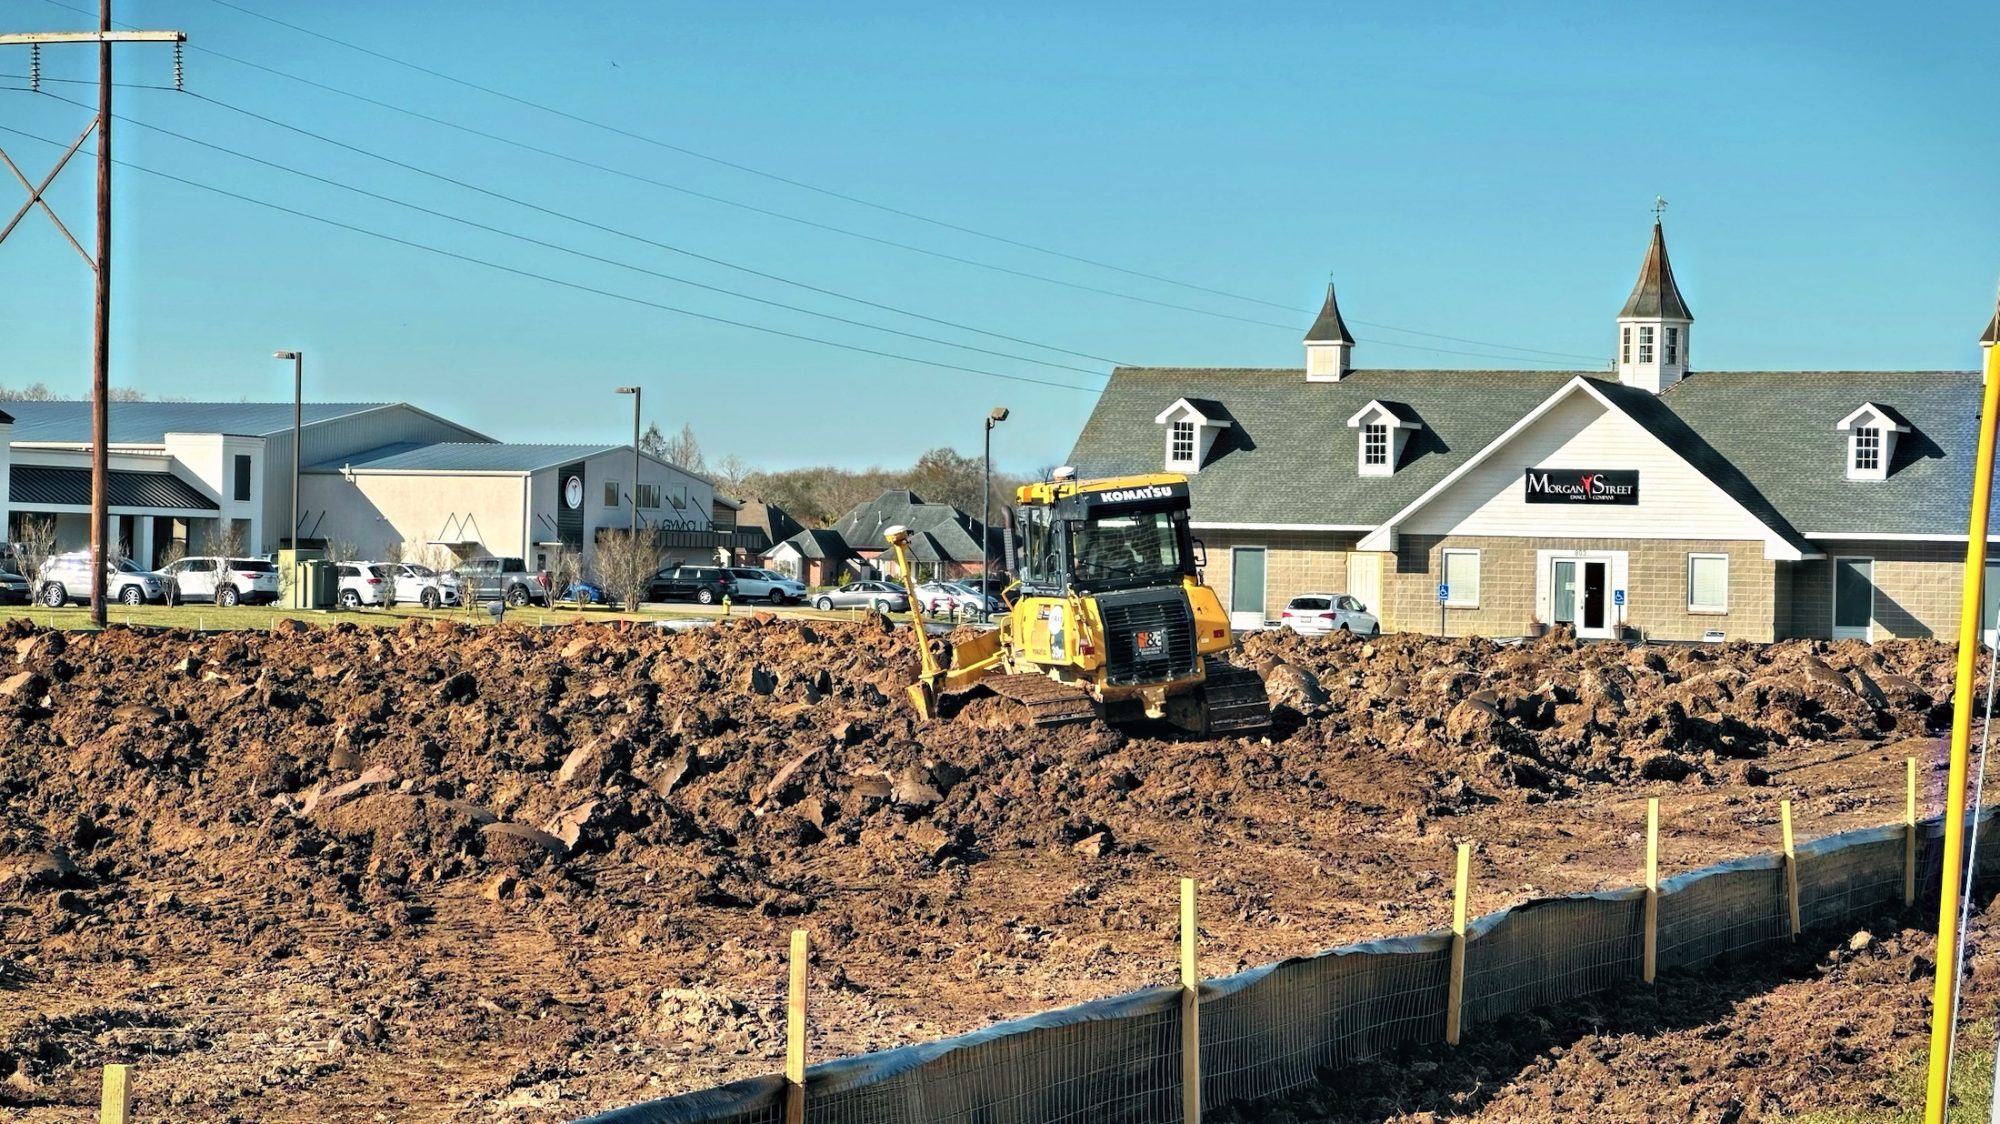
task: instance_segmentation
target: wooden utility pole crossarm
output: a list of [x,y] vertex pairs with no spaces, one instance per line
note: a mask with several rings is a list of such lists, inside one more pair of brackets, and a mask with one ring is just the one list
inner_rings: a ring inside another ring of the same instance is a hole
[[135,30],[119,31],[105,30],[93,32],[48,32],[0,34],[0,45],[35,45],[136,42],[185,42],[187,38],[185,32]]

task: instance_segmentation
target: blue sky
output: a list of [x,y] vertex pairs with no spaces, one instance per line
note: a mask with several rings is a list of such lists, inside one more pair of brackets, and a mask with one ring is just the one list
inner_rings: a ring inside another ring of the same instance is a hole
[[[122,0],[120,22],[189,31],[188,94],[120,89],[120,159],[371,230],[644,301],[930,361],[1084,388],[1038,386],[749,331],[456,261],[122,169],[117,188],[114,383],[194,399],[282,398],[290,385],[274,349],[306,350],[312,397],[409,400],[510,440],[613,441],[629,432],[629,406],[611,388],[638,381],[663,428],[691,422],[708,452],[764,465],[904,463],[937,443],[976,452],[987,409],[1010,405],[995,458],[1019,470],[1061,461],[1113,362],[1168,365],[1291,366],[1331,271],[1366,367],[1577,366],[1610,353],[1612,322],[1642,259],[1653,196],[1664,195],[1674,265],[1696,317],[1693,360],[1707,369],[1970,369],[2000,273],[2000,131],[1989,56],[2000,27],[1995,4],[1195,4],[897,5],[466,2],[233,3],[655,140],[895,208],[1249,300],[1165,284],[890,214],[561,118],[297,33],[210,0]],[[0,246],[0,382],[88,388],[90,280],[81,263],[38,214]],[[419,214],[150,132],[137,121],[544,242],[776,301],[1060,365],[964,351],[756,304]],[[260,72],[199,47],[697,192],[929,251],[923,255],[559,162]],[[45,96],[1,92],[0,126],[67,141],[88,113]],[[251,111],[608,229],[521,208],[249,118]],[[1025,342],[1009,342],[836,299],[667,251],[660,244]],[[49,0],[6,0],[0,31],[80,28],[88,18]],[[88,245],[92,178],[80,160],[50,194]],[[167,47],[122,48],[121,81],[169,82]],[[68,47],[44,53],[49,78],[93,78],[94,52]],[[3,131],[0,144],[38,179],[54,151]],[[26,74],[26,50],[5,49],[0,74]],[[91,101],[91,85],[49,84],[56,95]]]

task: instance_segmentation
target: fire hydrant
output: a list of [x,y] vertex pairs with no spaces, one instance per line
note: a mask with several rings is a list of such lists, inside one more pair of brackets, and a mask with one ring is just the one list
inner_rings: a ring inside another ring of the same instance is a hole
[[724,594],[721,600],[721,616],[726,619],[730,614],[731,599],[728,594]]

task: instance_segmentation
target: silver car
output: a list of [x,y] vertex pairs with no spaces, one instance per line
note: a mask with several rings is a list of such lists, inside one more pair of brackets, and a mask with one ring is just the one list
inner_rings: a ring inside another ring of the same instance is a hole
[[[55,555],[42,568],[37,600],[48,608],[60,608],[72,600],[88,601],[91,593],[89,550]],[[164,602],[167,582],[160,574],[142,569],[128,559],[117,559],[106,567],[106,598],[128,605]]]
[[909,611],[909,602],[906,592],[901,588],[888,582],[869,580],[851,582],[836,589],[821,592],[814,599],[814,607],[824,610],[840,608],[872,608],[881,613]]

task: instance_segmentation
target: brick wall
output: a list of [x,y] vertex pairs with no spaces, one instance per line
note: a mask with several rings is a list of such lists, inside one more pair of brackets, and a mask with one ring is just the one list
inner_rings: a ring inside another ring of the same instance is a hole
[[[1480,602],[1477,608],[1449,608],[1443,626],[1450,635],[1519,636],[1536,613],[1538,584],[1547,577],[1538,573],[1538,551],[1625,551],[1627,563],[1625,621],[1651,638],[1698,639],[1710,629],[1721,629],[1731,638],[1767,640],[1775,637],[1775,563],[1764,560],[1762,543],[1741,541],[1530,538],[1402,535],[1392,573],[1385,574],[1384,629],[1437,633],[1441,619],[1435,591],[1441,575],[1441,551],[1449,547],[1480,550]],[[1729,605],[1725,614],[1691,613],[1687,610],[1687,556],[1691,553],[1726,554],[1729,558]]]
[[[1275,619],[1292,597],[1304,592],[1344,592],[1346,588],[1346,553],[1352,549],[1359,535],[1351,533],[1224,531],[1209,529],[1193,532],[1204,544],[1208,563],[1203,571],[1206,584],[1215,589],[1226,608],[1230,605],[1233,582],[1231,550],[1237,547],[1264,547],[1266,572],[1265,619]],[[1384,573],[1385,592],[1389,579]]]
[[1963,543],[1854,542],[1817,542],[1829,558],[1786,564],[1792,572],[1789,592],[1789,635],[1823,638],[1831,636],[1833,555],[1874,558],[1874,632],[1877,639],[1892,637],[1955,637],[1958,625],[1965,547]]

